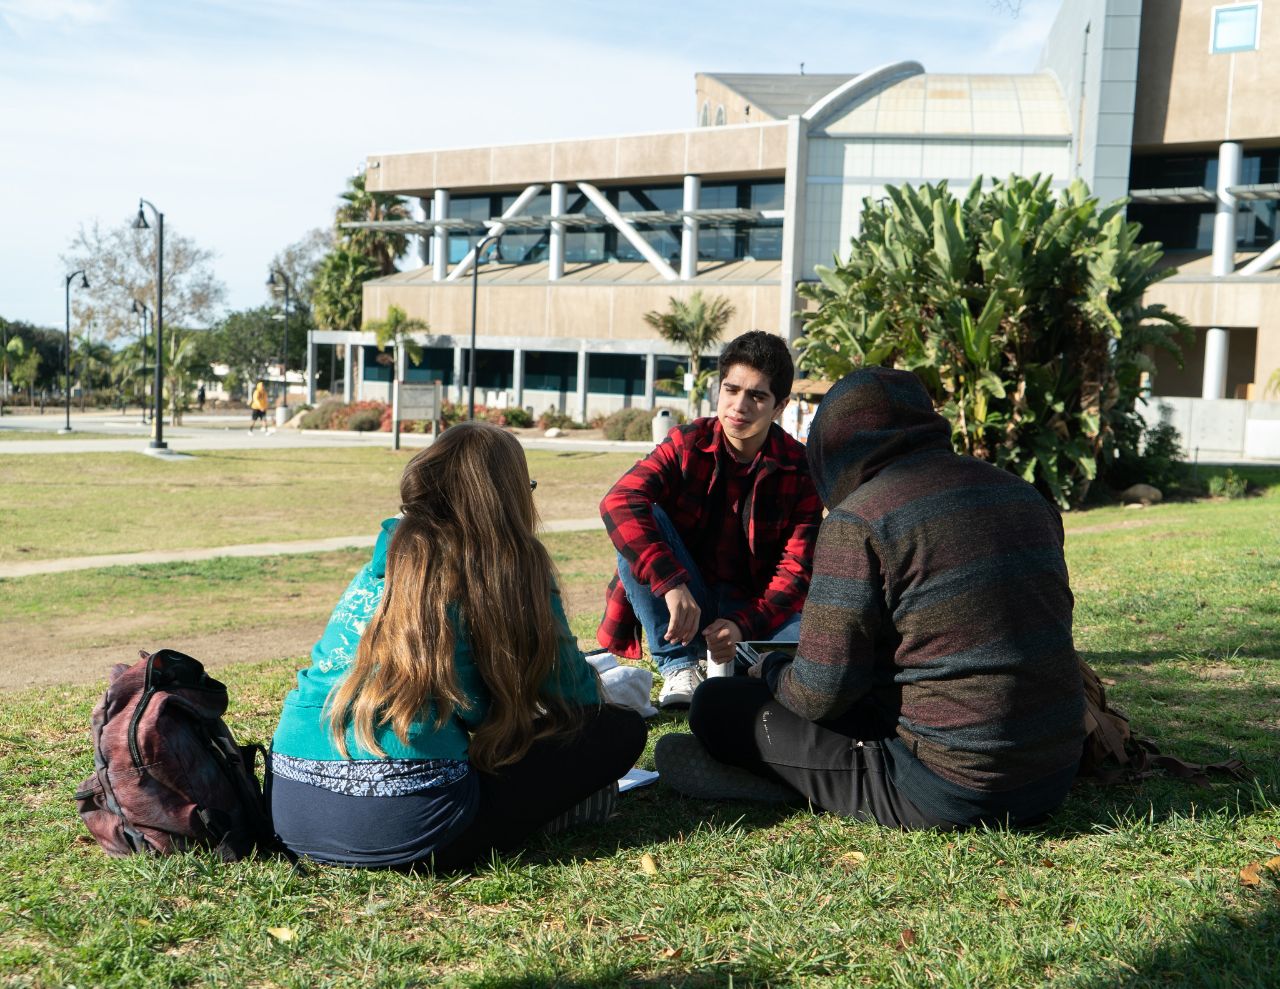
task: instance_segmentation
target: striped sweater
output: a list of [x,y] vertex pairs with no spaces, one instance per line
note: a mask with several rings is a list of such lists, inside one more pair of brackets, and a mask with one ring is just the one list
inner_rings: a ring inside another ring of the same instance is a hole
[[779,702],[810,721],[837,718],[857,703],[869,704],[896,728],[886,751],[895,783],[920,807],[957,824],[1002,817],[1030,818],[1051,810],[1066,796],[1080,756],[1083,736],[1083,693],[1071,631],[1073,601],[1063,551],[1063,529],[1057,512],[1030,484],[987,463],[952,452],[947,422],[935,413],[924,389],[911,373],[866,367],[845,378],[824,398],[811,431],[808,454],[812,476],[829,514],[821,526],[796,659],[770,656],[763,672]]

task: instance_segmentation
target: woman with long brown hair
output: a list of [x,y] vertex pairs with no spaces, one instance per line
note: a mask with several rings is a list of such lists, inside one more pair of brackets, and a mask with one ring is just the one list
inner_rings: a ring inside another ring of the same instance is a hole
[[271,801],[276,830],[292,851],[317,860],[346,865],[395,866],[431,861],[439,868],[465,865],[492,850],[509,851],[558,818],[591,816],[610,806],[617,778],[634,764],[644,745],[646,728],[637,713],[602,704],[597,678],[569,633],[549,554],[535,535],[538,519],[524,453],[513,435],[484,422],[456,424],[409,463],[401,481],[401,515],[383,523],[371,562],[352,579],[289,697],[273,740]]

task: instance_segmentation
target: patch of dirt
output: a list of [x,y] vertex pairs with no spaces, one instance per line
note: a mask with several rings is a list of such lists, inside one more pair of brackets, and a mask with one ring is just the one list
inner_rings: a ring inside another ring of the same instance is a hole
[[1151,525],[1156,520],[1148,519],[1126,519],[1120,521],[1068,529],[1066,533],[1068,538],[1073,535],[1139,528]]
[[[217,632],[159,639],[147,633],[146,623],[131,615],[118,619],[103,615],[96,624],[95,644],[84,645],[83,629],[60,628],[57,623],[41,626],[7,625],[4,630],[5,673],[0,691],[15,691],[35,687],[106,682],[110,667],[117,662],[136,662],[138,649],[174,648],[197,658],[210,670],[234,664],[283,657],[306,657],[323,628],[323,617],[318,622],[315,617],[275,620],[270,623]],[[123,631],[132,643],[127,649],[115,643]]]

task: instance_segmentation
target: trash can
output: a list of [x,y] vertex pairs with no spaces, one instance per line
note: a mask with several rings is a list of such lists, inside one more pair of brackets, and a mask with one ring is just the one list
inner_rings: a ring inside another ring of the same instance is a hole
[[289,410],[288,406],[280,405],[275,408],[275,420],[277,426],[282,426],[289,420]]
[[669,409],[660,409],[655,414],[652,421],[652,439],[655,444],[662,442],[677,423]]

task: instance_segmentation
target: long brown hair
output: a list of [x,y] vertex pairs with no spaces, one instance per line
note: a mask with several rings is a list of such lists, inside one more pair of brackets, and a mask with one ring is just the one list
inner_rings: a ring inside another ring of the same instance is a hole
[[485,772],[520,759],[536,739],[573,729],[579,721],[578,710],[558,695],[539,689],[556,668],[564,634],[551,608],[556,574],[547,550],[535,536],[538,520],[523,450],[512,434],[482,421],[454,425],[408,463],[401,481],[402,517],[389,543],[383,598],[361,638],[350,673],[329,697],[328,714],[338,749],[346,756],[345,733],[350,725],[361,748],[384,757],[374,731],[388,724],[403,743],[413,722],[433,703],[437,730],[468,703],[454,668],[455,628],[469,642],[476,667],[490,694],[489,713],[470,737],[470,760]]

